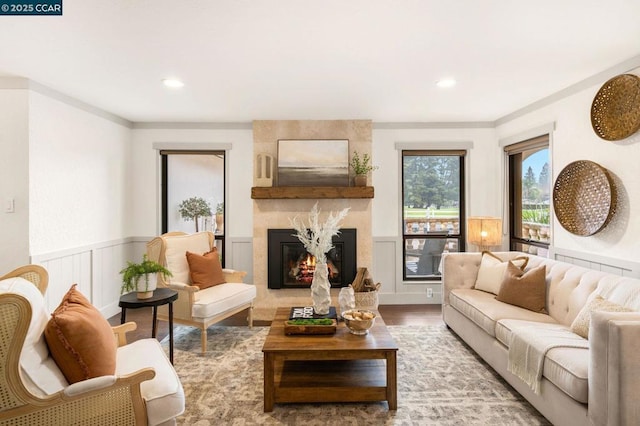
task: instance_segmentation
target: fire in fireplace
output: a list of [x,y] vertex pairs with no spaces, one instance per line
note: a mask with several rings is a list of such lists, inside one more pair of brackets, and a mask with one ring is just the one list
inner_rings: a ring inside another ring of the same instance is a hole
[[[268,288],[272,289],[289,288],[307,288],[311,285],[316,265],[316,259],[306,251],[295,235],[295,229],[269,229],[268,234]],[[332,239],[334,248],[326,254],[329,279],[332,287],[346,287],[352,282],[357,272],[356,257],[356,229],[340,229],[340,234]]]

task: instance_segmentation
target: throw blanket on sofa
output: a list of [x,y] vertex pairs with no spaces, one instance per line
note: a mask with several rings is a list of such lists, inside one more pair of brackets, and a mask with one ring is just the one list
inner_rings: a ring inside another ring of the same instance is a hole
[[545,355],[550,349],[558,347],[588,348],[588,341],[561,326],[555,327],[545,324],[546,325],[521,327],[512,329],[508,357],[508,370],[528,384],[535,393],[539,395]]

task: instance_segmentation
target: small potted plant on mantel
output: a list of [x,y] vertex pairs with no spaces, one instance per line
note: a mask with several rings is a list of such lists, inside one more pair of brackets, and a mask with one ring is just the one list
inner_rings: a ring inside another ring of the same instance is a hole
[[350,166],[355,174],[354,179],[354,186],[366,186],[367,182],[367,174],[372,171],[378,169],[378,166],[374,166],[370,164],[370,158],[369,154],[365,153],[361,156],[357,151],[354,151],[350,162]]
[[153,292],[157,286],[157,274],[160,273],[166,278],[172,276],[171,272],[157,262],[148,259],[147,255],[144,254],[142,263],[136,263],[128,261],[126,267],[120,271],[122,278],[121,294],[133,291],[137,291],[137,299],[146,299],[153,296]]

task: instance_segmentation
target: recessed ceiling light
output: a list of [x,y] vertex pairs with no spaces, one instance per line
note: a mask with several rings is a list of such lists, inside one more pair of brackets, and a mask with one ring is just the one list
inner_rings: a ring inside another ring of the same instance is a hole
[[438,80],[436,83],[437,87],[444,88],[450,88],[455,86],[457,82],[454,78],[445,78]]
[[166,87],[175,88],[180,88],[184,86],[183,82],[177,79],[171,78],[167,78],[162,80],[162,82]]

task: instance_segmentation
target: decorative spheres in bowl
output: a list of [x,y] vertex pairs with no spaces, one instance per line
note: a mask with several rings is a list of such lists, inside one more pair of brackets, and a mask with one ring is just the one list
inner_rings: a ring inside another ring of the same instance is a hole
[[375,322],[376,314],[370,310],[362,309],[351,309],[341,313],[347,327],[352,334],[361,335],[366,335]]

